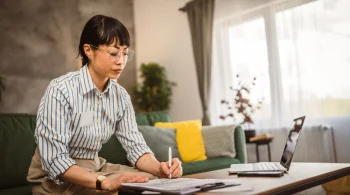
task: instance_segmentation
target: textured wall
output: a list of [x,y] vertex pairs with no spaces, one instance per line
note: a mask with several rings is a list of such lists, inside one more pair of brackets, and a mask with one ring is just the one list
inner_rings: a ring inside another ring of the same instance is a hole
[[[4,93],[2,102],[0,102],[0,112],[31,113],[36,113],[39,102],[49,83],[52,79],[60,76],[70,71],[77,71],[81,65],[80,59],[76,58],[81,30],[88,19],[97,14],[102,14],[118,18],[128,29],[132,38],[131,43],[131,48],[134,48],[134,32],[133,1],[129,0],[62,0],[58,1],[50,0],[46,1],[42,0],[0,0],[0,75],[5,77],[6,92]],[[129,90],[136,81],[136,75],[135,60],[131,60],[118,81],[123,86]]]
[[[198,87],[190,31],[187,16],[187,14],[178,10],[179,8],[184,6],[189,0],[134,0],[134,13],[137,47],[136,45],[137,59],[137,65],[143,63],[156,62],[165,67],[167,76],[169,80],[178,84],[173,88],[172,102],[170,110],[171,119],[174,121],[201,119],[202,113]],[[152,48],[149,47],[151,44]]]

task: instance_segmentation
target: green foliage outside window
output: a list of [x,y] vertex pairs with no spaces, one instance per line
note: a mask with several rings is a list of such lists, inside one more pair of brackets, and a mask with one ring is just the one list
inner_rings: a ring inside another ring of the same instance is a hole
[[162,111],[169,110],[170,108],[172,92],[172,87],[176,85],[174,82],[170,82],[167,78],[165,72],[165,68],[156,63],[150,63],[148,64],[142,64],[140,68],[142,83],[137,85],[133,87],[133,92],[135,100],[136,108],[137,111],[143,111],[147,112],[156,111]]

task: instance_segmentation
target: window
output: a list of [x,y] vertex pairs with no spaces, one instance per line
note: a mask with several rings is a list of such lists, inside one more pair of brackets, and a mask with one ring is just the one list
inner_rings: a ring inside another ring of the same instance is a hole
[[[223,62],[222,58],[228,58],[231,72],[229,74],[234,75],[239,74],[246,82],[250,82],[253,77],[257,77],[257,84],[252,90],[251,99],[265,98],[264,103],[261,110],[253,114],[253,118],[261,126],[270,125],[288,125],[291,119],[305,114],[309,118],[320,118],[350,115],[350,83],[348,79],[350,71],[350,13],[348,9],[350,5],[350,0],[291,0],[289,1],[277,1],[245,12],[241,15],[237,14],[232,18],[225,21],[214,22],[214,35],[213,66],[220,64],[214,59],[219,59]],[[218,108],[219,97],[221,92],[217,89],[212,99],[214,110]],[[213,124],[219,124],[216,114],[220,111],[216,111],[212,116]],[[224,78],[225,71],[221,71],[219,76],[212,78]],[[227,47],[230,52],[216,52],[222,50]],[[238,79],[232,79],[231,85],[235,85]],[[226,29],[228,37],[222,36]],[[224,44],[228,38],[228,47]],[[213,74],[217,73],[214,69]],[[212,87],[215,88],[215,82]]]
[[288,110],[298,109],[298,105],[301,101],[306,115],[313,117],[317,117],[347,115],[350,113],[350,82],[347,82],[350,71],[350,14],[341,7],[350,5],[347,0],[324,0],[322,1],[316,1],[300,6],[277,12],[276,17],[276,21],[281,72],[283,91],[283,100]]
[[229,30],[230,42],[229,40],[230,56],[230,60],[232,67],[233,75],[239,75],[240,79],[234,79],[233,86],[237,86],[239,80],[249,85],[250,85],[255,76],[257,80],[255,86],[251,86],[250,100],[256,105],[258,100],[264,99],[264,106],[256,114],[259,119],[267,119],[271,117],[271,109],[269,109],[271,104],[270,89],[270,83],[268,70],[267,47],[265,29],[264,18],[260,18],[251,20],[240,25],[233,26]]

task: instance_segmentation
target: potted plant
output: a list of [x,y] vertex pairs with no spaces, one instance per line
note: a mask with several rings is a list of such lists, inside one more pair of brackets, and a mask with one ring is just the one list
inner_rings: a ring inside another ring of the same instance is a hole
[[3,81],[4,79],[4,78],[0,76],[0,101],[1,103],[3,93],[5,90],[6,89]]
[[[253,113],[261,108],[262,100],[264,99],[258,100],[258,103],[254,105],[251,100],[250,96],[251,88],[253,88],[246,85],[241,81],[240,80],[238,84],[237,88],[230,87],[230,90],[232,90],[234,94],[234,99],[233,101],[221,100],[221,104],[227,106],[228,112],[228,113],[220,116],[220,118],[224,120],[229,117],[236,121],[237,119],[241,120],[240,125],[241,123],[244,127],[246,139],[246,143],[247,141],[248,143],[250,138],[255,136],[256,135],[256,131],[252,128],[252,124],[254,123],[252,119],[252,115]],[[254,86],[256,81],[256,77],[254,77],[252,83],[250,83]],[[239,75],[237,73],[236,77],[239,81]]]
[[169,110],[171,102],[172,91],[172,87],[176,85],[174,82],[170,82],[167,78],[165,72],[165,68],[156,63],[151,63],[147,64],[142,64],[140,68],[142,83],[135,86],[133,88],[134,99],[136,104],[137,110],[142,111],[148,112],[155,111],[160,111]]

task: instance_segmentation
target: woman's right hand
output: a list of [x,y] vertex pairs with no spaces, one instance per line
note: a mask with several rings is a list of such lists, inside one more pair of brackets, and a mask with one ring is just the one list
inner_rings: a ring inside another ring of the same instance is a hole
[[113,176],[107,176],[107,179],[102,182],[101,186],[103,190],[105,190],[115,192],[117,191],[120,186],[121,188],[121,183],[143,183],[148,181],[149,179],[146,177],[130,173],[125,173],[120,175],[117,177]]

